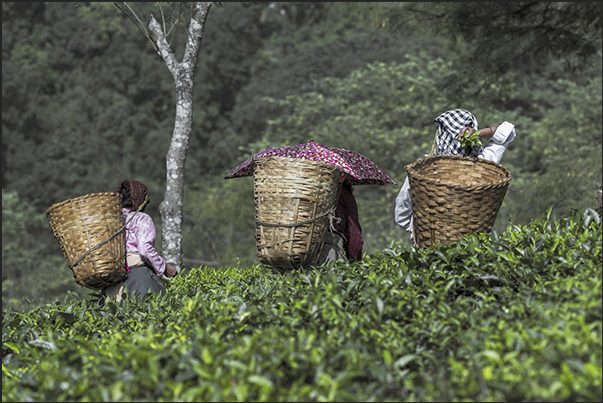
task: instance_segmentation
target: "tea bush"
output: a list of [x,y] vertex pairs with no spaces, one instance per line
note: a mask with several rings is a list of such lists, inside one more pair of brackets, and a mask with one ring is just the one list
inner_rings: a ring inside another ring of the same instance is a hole
[[167,296],[150,295],[145,302],[127,295],[123,301],[98,306],[95,292],[82,299],[70,293],[64,300],[23,313],[3,310],[3,356],[2,401],[487,401],[601,401],[602,360],[601,231],[599,216],[591,210],[559,219],[548,215],[525,226],[509,225],[506,232],[468,236],[459,242],[430,249],[408,250],[393,246],[365,257],[362,262],[337,264],[281,274],[262,265],[218,269],[200,266],[169,282]]

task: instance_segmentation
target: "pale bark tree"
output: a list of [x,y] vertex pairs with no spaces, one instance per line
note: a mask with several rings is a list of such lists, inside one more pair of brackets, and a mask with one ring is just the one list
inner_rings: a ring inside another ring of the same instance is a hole
[[176,265],[179,271],[182,267],[183,259],[182,235],[183,215],[184,171],[186,157],[192,130],[193,112],[193,98],[194,78],[206,21],[212,2],[194,2],[191,7],[191,13],[184,53],[181,62],[178,61],[168,41],[165,26],[159,23],[152,14],[145,24],[127,3],[113,3],[136,24],[141,31],[153,44],[165,63],[174,80],[176,92],[176,111],[175,122],[170,146],[166,156],[166,165],[167,171],[165,196],[159,207],[162,223],[162,251],[166,260]]

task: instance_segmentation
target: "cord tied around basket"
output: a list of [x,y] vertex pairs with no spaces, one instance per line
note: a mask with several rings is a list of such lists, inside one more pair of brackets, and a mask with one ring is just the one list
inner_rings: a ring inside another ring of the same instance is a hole
[[338,225],[341,221],[341,217],[337,217],[335,214],[336,210],[335,206],[329,210],[328,214],[329,222],[329,230],[331,233],[335,233],[336,231],[334,224],[334,222],[338,223]]
[[333,207],[326,212],[312,219],[294,223],[286,224],[279,224],[267,223],[259,221],[256,221],[256,224],[268,227],[280,227],[291,228],[296,227],[301,225],[305,225],[313,223],[322,218],[328,215],[331,228],[333,229],[332,221],[335,219],[340,220],[340,218],[335,217],[335,207]]

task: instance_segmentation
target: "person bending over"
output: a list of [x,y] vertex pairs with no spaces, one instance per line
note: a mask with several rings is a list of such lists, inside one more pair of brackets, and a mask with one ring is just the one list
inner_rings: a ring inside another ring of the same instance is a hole
[[101,304],[106,297],[113,297],[120,302],[124,290],[143,298],[148,292],[165,294],[166,290],[161,280],[162,275],[170,279],[180,272],[173,264],[167,262],[157,251],[155,247],[156,230],[151,216],[144,212],[149,202],[148,187],[137,180],[124,179],[115,192],[122,195],[122,209],[125,228],[125,246],[128,277],[123,281],[104,288],[101,293]]

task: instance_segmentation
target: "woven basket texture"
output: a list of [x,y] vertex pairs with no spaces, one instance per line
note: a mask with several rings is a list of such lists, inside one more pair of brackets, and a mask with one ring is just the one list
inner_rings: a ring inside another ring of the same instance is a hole
[[511,173],[501,165],[484,159],[459,156],[434,156],[421,159],[405,167],[409,178],[413,213],[413,230],[415,243],[421,247],[428,247],[440,243],[447,244],[458,240],[462,237],[474,233],[487,233],[491,231],[511,179]]
[[330,217],[334,212],[339,195],[339,184],[340,168],[323,162],[283,157],[258,158],[254,162],[254,196],[256,227],[256,243],[259,261],[282,271],[306,267],[316,264],[324,241],[325,234],[330,225]]
[[[48,209],[46,214],[54,236],[58,241],[64,256],[68,261],[76,281],[79,285],[92,289],[100,289],[123,280],[127,277],[127,270],[125,264],[125,246],[124,231],[119,231],[123,228],[122,198],[119,193],[106,193],[89,194],[54,204]],[[92,251],[77,263],[79,259],[89,251],[104,241],[108,241]]]

